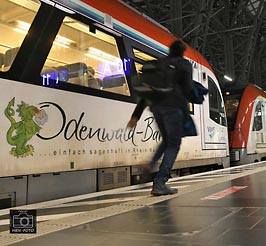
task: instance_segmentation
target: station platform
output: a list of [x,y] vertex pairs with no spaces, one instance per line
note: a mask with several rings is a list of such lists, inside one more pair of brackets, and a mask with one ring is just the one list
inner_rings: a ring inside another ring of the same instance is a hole
[[185,245],[194,246],[238,246],[243,245],[266,246],[266,162],[250,164],[197,174],[173,178],[168,182],[171,187],[178,188],[178,194],[155,197],[150,195],[151,183],[127,187],[73,197],[13,208],[19,210],[37,210],[37,217],[36,233],[23,234],[19,233],[10,233],[10,209],[0,210],[0,245],[33,246],[61,245],[68,246],[99,246],[103,245],[114,246],[134,246],[138,245],[145,246]]

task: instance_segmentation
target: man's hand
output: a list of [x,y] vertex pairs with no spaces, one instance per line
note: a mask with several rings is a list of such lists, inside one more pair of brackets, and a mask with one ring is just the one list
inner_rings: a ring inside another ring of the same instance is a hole
[[133,128],[137,125],[138,119],[139,118],[133,117],[132,116],[127,125],[128,128]]

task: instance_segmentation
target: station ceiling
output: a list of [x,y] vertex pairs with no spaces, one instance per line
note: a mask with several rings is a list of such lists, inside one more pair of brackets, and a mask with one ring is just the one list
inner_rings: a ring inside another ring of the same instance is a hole
[[[266,0],[121,0],[133,8],[155,20],[175,35],[181,38],[205,57],[214,69],[222,88],[223,92],[232,90],[237,91],[242,89],[249,83],[255,84],[266,90]],[[224,74],[229,76],[234,80],[230,82],[224,79]]]

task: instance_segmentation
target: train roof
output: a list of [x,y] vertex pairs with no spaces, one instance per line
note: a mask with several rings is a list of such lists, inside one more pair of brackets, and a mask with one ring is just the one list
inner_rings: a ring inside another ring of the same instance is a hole
[[247,105],[249,105],[250,103],[254,103],[254,102],[258,96],[260,96],[266,98],[266,94],[265,91],[258,86],[254,84],[248,84],[244,90],[242,95],[241,97],[240,106],[242,106],[244,111],[245,109],[246,111]]
[[[73,0],[53,0],[56,2],[85,16],[87,16],[95,20],[95,21],[115,30],[150,47],[159,51],[167,55],[169,46],[173,41],[178,39],[165,28],[164,28],[154,21],[121,2],[117,0],[79,0],[81,1]],[[185,53],[186,57],[204,66],[213,71],[210,65],[207,61],[201,54],[187,44],[187,49]]]

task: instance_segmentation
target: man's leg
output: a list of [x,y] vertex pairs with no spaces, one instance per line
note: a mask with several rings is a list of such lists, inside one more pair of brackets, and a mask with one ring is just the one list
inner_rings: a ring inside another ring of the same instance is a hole
[[183,114],[180,109],[172,108],[168,108],[156,108],[154,111],[154,116],[161,132],[163,139],[164,144],[165,142],[165,150],[163,159],[158,172],[155,178],[152,193],[154,195],[160,195],[173,194],[177,192],[177,189],[172,189],[168,187],[165,183],[167,182],[169,177],[180,147],[182,136],[183,118]]
[[150,162],[148,163],[150,164],[143,165],[144,169],[148,171],[153,169],[157,163],[159,159],[163,156],[165,149],[166,146],[165,145],[163,141],[162,141],[157,149]]

